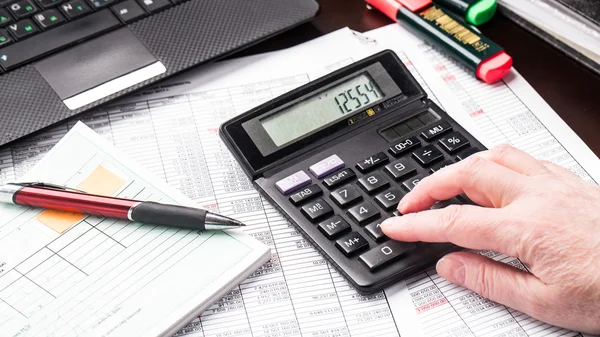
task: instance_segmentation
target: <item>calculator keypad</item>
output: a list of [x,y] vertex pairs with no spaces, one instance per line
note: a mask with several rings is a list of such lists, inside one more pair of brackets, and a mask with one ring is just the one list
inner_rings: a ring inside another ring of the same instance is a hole
[[318,224],[319,230],[329,239],[333,239],[351,230],[351,226],[341,216],[337,215],[329,219]]
[[345,166],[345,163],[337,155],[333,155],[309,167],[309,171],[317,178],[321,178]]
[[320,198],[302,207],[302,212],[310,221],[315,222],[327,216],[333,212],[333,210],[330,205],[325,202],[322,198]]
[[432,174],[440,170],[445,167],[449,166],[449,165],[453,164],[451,161],[447,160],[443,160],[443,161],[436,164],[431,167],[429,172]]
[[[410,257],[422,243],[409,243],[390,240],[382,231],[380,225],[387,218],[401,215],[397,210],[398,202],[424,178],[443,168],[466,158],[479,150],[462,129],[454,129],[452,125],[445,120],[424,122],[422,126],[401,124],[411,129],[400,132],[389,126],[387,128],[405,136],[401,140],[397,137],[379,152],[373,151],[371,155],[359,160],[351,160],[339,154],[333,154],[328,157],[305,166],[303,170],[278,182],[277,188],[283,193],[287,192],[290,206],[297,208],[316,231],[314,235],[319,235],[329,243],[331,249],[339,251],[345,258],[363,266],[374,276],[388,268],[393,269],[394,263],[406,258],[412,261],[415,257]],[[457,197],[450,200],[436,203],[431,209],[441,208],[453,204],[461,204],[468,201]],[[332,254],[321,242],[320,246],[328,255]],[[340,258],[333,256],[333,262]],[[313,176],[312,180],[306,172]]]
[[428,176],[427,174],[420,174],[415,176],[403,182],[402,185],[407,191],[411,191],[417,186],[420,181]]
[[376,154],[368,157],[361,161],[357,163],[356,168],[362,173],[368,172],[370,170],[374,168],[389,162],[389,158],[384,152],[380,152]]
[[476,153],[482,151],[475,147],[471,147],[471,148],[466,149],[457,154],[456,159],[457,162],[463,160]]
[[348,210],[348,214],[353,221],[360,225],[367,223],[379,217],[380,213],[378,209],[370,202],[366,201],[359,204],[353,207]]
[[311,178],[303,171],[299,171],[279,181],[275,184],[278,190],[285,195],[290,193],[294,191],[311,183]]
[[433,145],[429,145],[422,148],[418,149],[412,153],[413,158],[422,166],[428,166],[444,158],[443,153],[439,150]]
[[416,248],[416,244],[403,242],[393,241],[391,240],[361,255],[359,259],[362,262],[372,271],[376,270],[400,258],[404,254]]
[[297,206],[311,199],[322,195],[322,189],[318,185],[314,184],[306,187],[299,191],[291,195],[289,199],[293,205]]
[[468,146],[469,145],[469,141],[466,137],[461,134],[457,132],[453,132],[441,138],[438,142],[443,149],[449,153],[453,153],[458,151]]
[[333,201],[340,207],[345,208],[354,203],[362,199],[362,195],[360,193],[357,188],[351,185],[346,185],[332,192],[330,196]]
[[398,157],[406,153],[412,149],[422,146],[420,140],[415,136],[413,136],[408,138],[401,141],[397,142],[391,147],[389,148],[389,152],[396,157]]
[[374,241],[379,242],[386,241],[387,237],[382,231],[380,227],[382,221],[378,221],[368,225],[365,227],[365,231]]
[[358,184],[363,190],[369,194],[373,194],[378,191],[388,186],[389,186],[389,182],[387,178],[385,178],[380,172],[376,172],[371,174],[366,175],[358,179]]
[[345,169],[340,171],[328,177],[323,180],[323,183],[327,188],[332,189],[345,183],[350,180],[355,179],[356,175],[352,169],[348,168]]
[[347,256],[351,256],[369,247],[369,244],[367,240],[357,232],[353,232],[337,240],[335,244],[338,248],[341,251]]
[[403,158],[389,164],[385,167],[385,171],[395,180],[399,180],[412,174],[416,173],[417,169],[416,164],[409,158]]
[[443,134],[452,130],[452,126],[447,122],[443,121],[428,128],[427,130],[423,131],[421,135],[425,140],[430,141],[435,138]]
[[392,188],[381,193],[376,196],[375,199],[376,203],[382,208],[387,211],[391,211],[397,208],[399,202],[404,195],[400,190],[396,188]]

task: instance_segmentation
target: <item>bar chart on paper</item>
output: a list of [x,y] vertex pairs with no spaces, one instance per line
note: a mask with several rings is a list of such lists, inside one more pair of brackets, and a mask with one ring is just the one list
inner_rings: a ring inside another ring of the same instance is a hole
[[[165,97],[133,100],[96,111],[82,118],[87,125],[172,186],[177,188],[201,206],[225,215],[234,216],[248,225],[247,233],[271,247],[273,253],[271,261],[259,269],[249,278],[180,332],[178,336],[308,336],[327,335],[350,336],[399,336],[385,293],[381,292],[368,296],[359,295],[294,228],[269,204],[256,191],[218,136],[218,128],[221,122],[309,81],[308,74],[299,74],[270,80],[220,88],[200,88],[189,94]],[[39,137],[22,142],[0,154],[3,161],[0,174],[6,181],[18,178],[37,160],[37,155],[42,154],[67,132],[71,125],[65,124]],[[405,55],[400,55],[424,87],[432,94]],[[330,66],[330,71],[352,62],[351,58]],[[95,175],[109,175],[110,170],[99,168]],[[94,184],[82,183],[76,186],[88,188]],[[113,177],[109,185],[116,186],[117,179]],[[114,249],[118,250],[119,236]]]

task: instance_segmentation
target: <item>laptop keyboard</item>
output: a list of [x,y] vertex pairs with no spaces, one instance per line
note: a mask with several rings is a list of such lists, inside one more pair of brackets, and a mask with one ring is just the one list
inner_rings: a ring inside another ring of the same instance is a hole
[[161,11],[186,0],[55,0],[0,0],[0,73],[11,70],[28,63],[38,58],[60,50],[79,42],[86,40]]

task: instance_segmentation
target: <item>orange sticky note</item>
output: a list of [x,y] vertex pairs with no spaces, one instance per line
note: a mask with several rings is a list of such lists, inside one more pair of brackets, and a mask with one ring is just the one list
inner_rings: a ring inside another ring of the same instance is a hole
[[54,210],[46,210],[37,216],[37,220],[44,224],[58,233],[61,234],[83,219],[86,216],[80,213],[76,213]]
[[125,181],[121,178],[104,167],[99,165],[89,176],[76,187],[76,189],[92,194],[111,196],[116,192],[124,185]]
[[[77,189],[92,194],[111,196],[121,188],[126,183],[123,179],[102,166],[98,166],[94,171],[75,188]],[[78,213],[50,210],[46,210],[38,215],[37,220],[60,234],[73,226],[83,219],[85,215]]]

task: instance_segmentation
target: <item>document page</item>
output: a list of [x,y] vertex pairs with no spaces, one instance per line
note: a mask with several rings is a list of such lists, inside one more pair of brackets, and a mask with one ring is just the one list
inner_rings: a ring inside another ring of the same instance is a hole
[[[272,252],[271,260],[230,293],[179,332],[178,336],[381,336],[423,336],[423,328],[438,321],[431,315],[430,320],[416,314],[416,308],[453,293],[439,290],[442,280],[427,285],[432,287],[418,306],[413,303],[405,281],[391,289],[368,296],[359,295],[332,266],[268,203],[256,191],[218,136],[218,126],[224,121],[281,94],[352,62],[384,49],[394,49],[432,99],[446,110],[470,132],[490,147],[489,132],[479,127],[476,120],[466,113],[460,100],[455,99],[447,83],[426,60],[423,53],[403,35],[390,34],[389,39],[371,38],[345,29],[287,50],[223,62],[197,69],[107,107],[84,115],[81,120],[170,185],[176,187],[193,200],[195,204],[240,219],[249,225],[245,231],[270,247]],[[37,137],[30,137],[0,152],[0,181],[15,181],[70,128],[72,124],[63,124]],[[497,335],[520,327],[511,324],[495,326],[484,333],[470,334],[475,336]],[[452,335],[454,325],[449,324],[449,329],[434,331],[428,335]],[[426,312],[450,312],[447,304]],[[484,325],[487,320],[480,314],[471,318]],[[557,132],[555,136],[565,145],[565,133]],[[427,281],[431,278],[426,272],[414,279]],[[514,335],[534,335],[522,329]],[[508,312],[507,308],[494,303],[494,308]],[[461,319],[468,318],[463,309],[457,316]],[[581,163],[589,172],[593,166]],[[569,153],[574,153],[573,145],[569,143]],[[578,334],[563,331],[567,336]],[[454,303],[452,298],[445,300]]]
[[494,84],[485,84],[468,73],[459,65],[420,40],[396,23],[364,34],[379,42],[379,48],[392,48],[399,49],[408,54],[421,74],[426,74],[426,81],[442,80],[446,87],[446,91],[440,90],[438,96],[444,98],[448,95],[458,103],[459,110],[455,110],[456,105],[452,105],[448,112],[461,123],[466,117],[473,122],[466,125],[469,131],[479,137],[488,148],[501,144],[510,144],[541,160],[547,160],[569,169],[586,180],[600,181],[600,160],[578,136],[568,126],[514,68],[505,79]]
[[[71,213],[5,204],[0,205],[0,336],[157,336],[174,331],[192,318],[230,289],[233,282],[240,281],[265,262],[269,255],[269,248],[241,232],[200,232],[188,229],[170,228]],[[77,189],[89,193],[141,200],[171,203],[185,203],[189,200],[135,166],[82,123],[76,125],[44,159],[23,177],[22,181],[39,181]]]
[[[441,79],[448,89],[436,91],[437,97],[444,101],[454,99],[458,104],[448,104],[444,107],[452,117],[462,123],[468,117],[473,123],[463,125],[476,136],[489,148],[507,142],[539,159],[550,161],[569,169],[584,179],[597,182],[600,177],[600,160],[560,118],[522,77],[513,69],[505,80],[491,85],[479,81],[465,71],[458,65],[419,40],[398,25],[394,24],[364,34],[374,41],[373,46],[378,49],[402,50],[413,60],[413,64],[429,83]],[[581,334],[545,324],[517,311],[484,298],[471,291],[453,284],[443,279],[431,268],[386,290],[401,336],[580,336]],[[492,251],[478,252],[499,261],[524,269],[520,260]]]
[[[274,97],[354,61],[353,55],[344,48],[359,42],[348,29],[342,33],[311,42],[303,50],[287,51],[224,62],[176,78],[115,104],[82,116],[82,121],[164,181],[192,199],[196,205],[239,219],[248,225],[245,231],[271,248],[271,259],[237,287],[179,332],[179,336],[400,336],[384,292],[366,296],[359,295],[335,269],[264,199],[259,195],[218,136],[218,127],[224,121]],[[41,135],[24,140],[1,152],[3,181],[22,181],[22,174],[50,147],[71,128],[72,124],[63,124]]]

